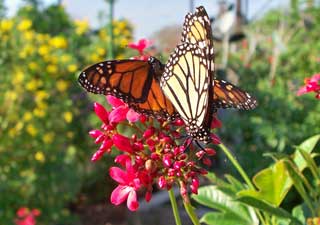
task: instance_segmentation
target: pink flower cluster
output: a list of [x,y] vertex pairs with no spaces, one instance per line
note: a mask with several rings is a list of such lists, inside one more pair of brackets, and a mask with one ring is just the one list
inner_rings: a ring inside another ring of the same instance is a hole
[[17,215],[17,219],[15,219],[15,224],[18,225],[34,225],[36,224],[36,220],[35,218],[39,216],[41,213],[38,209],[34,209],[30,210],[30,209],[26,207],[22,207],[20,208],[19,208],[16,214]]
[[[100,129],[93,130],[88,133],[95,139],[95,143],[100,144],[100,148],[93,154],[92,161],[97,161],[106,153],[111,153],[113,145],[121,152],[114,160],[121,167],[111,167],[109,173],[112,179],[116,181],[120,185],[111,193],[111,202],[117,206],[127,200],[127,207],[134,212],[139,207],[137,191],[145,190],[145,200],[150,201],[153,189],[153,184],[157,183],[160,189],[170,189],[176,183],[180,184],[182,197],[186,195],[189,186],[192,193],[197,193],[199,185],[199,176],[207,173],[207,171],[198,165],[198,161],[202,161],[206,165],[211,165],[210,157],[215,155],[215,151],[209,148],[198,150],[188,143],[183,143],[182,135],[184,134],[184,124],[182,120],[178,119],[170,123],[165,120],[148,118],[135,112],[119,99],[111,96],[107,96],[107,100],[112,105],[112,109],[109,113],[103,106],[98,103],[94,103],[94,109],[97,115],[103,123]],[[118,130],[119,124],[129,126],[135,133],[130,137],[122,135]],[[215,117],[212,124],[213,127],[220,127],[221,123]],[[213,143],[219,144],[219,138],[213,135]],[[189,145],[188,150],[185,145]]]
[[[215,150],[208,148],[197,150],[191,143],[191,138],[184,141],[183,137],[185,133],[184,126],[184,122],[180,119],[170,122],[166,120],[150,118],[139,114],[129,108],[127,104],[112,96],[107,96],[107,100],[112,107],[112,111],[107,111],[103,106],[98,103],[94,103],[94,109],[96,114],[102,122],[101,128],[93,130],[88,133],[95,139],[95,143],[101,145],[92,157],[92,161],[98,161],[104,154],[112,152],[112,146],[119,150],[120,154],[114,160],[120,167],[111,167],[109,173],[112,179],[116,181],[118,185],[113,191],[111,195],[111,201],[115,206],[127,201],[127,207],[132,211],[138,210],[139,205],[137,192],[144,193],[144,198],[148,203],[151,199],[154,184],[158,184],[158,188],[170,190],[174,184],[179,184],[182,197],[187,198],[188,189],[193,193],[197,193],[199,185],[199,176],[206,174],[208,172],[199,165],[199,161],[208,166],[211,165],[211,156],[215,155]],[[140,56],[134,59],[147,60],[148,56],[144,54],[144,50],[151,42],[145,39],[141,39],[137,44],[131,44],[128,46],[139,51]],[[119,124],[130,127],[133,134],[130,138],[119,133]],[[216,128],[221,127],[221,122],[214,117],[211,128]],[[211,134],[212,143],[219,144],[220,140],[216,135]]]
[[300,88],[297,93],[298,96],[311,92],[315,92],[316,94],[315,98],[320,99],[320,74],[315,74],[310,78],[306,78],[304,81],[305,85]]

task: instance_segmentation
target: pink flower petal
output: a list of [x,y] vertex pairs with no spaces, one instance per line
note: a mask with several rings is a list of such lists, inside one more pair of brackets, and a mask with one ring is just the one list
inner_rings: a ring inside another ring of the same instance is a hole
[[29,209],[26,207],[21,207],[21,209],[20,207],[16,213],[18,217],[24,217],[29,213]]
[[123,170],[117,167],[111,167],[109,170],[109,174],[111,178],[117,182],[122,185],[124,185],[128,184],[127,172],[126,172]]
[[91,158],[91,161],[94,162],[99,160],[104,155],[105,151],[106,150],[100,149],[96,151]]
[[115,205],[118,205],[124,202],[127,198],[129,194],[129,193],[132,189],[131,187],[120,185],[118,185],[113,191],[110,198],[111,203]]
[[306,87],[307,86],[305,86],[301,87],[297,92],[296,95],[299,96],[300,96],[309,92]]
[[113,135],[112,139],[115,146],[120,150],[125,152],[132,153],[133,151],[132,145],[131,144],[130,139],[124,136],[119,134],[114,134],[116,135]]
[[316,74],[312,76],[310,80],[312,82],[318,83],[316,82],[320,81],[320,74]]
[[127,120],[130,122],[135,122],[139,120],[140,116],[140,114],[136,112],[132,109],[129,109],[126,115]]
[[115,107],[115,108],[125,105],[125,103],[121,100],[111,95],[107,95],[106,98],[109,104],[113,106],[111,107]]
[[122,121],[126,120],[127,117],[126,117],[129,110],[129,108],[127,106],[123,105],[121,106],[116,108],[112,111],[111,112],[109,115],[110,124],[111,123],[118,123]]
[[115,161],[114,159],[115,163],[117,163],[123,166],[124,168],[126,165],[126,163],[129,159],[129,161],[131,160],[130,156],[123,154],[116,156]]
[[102,135],[104,135],[102,134],[104,133],[99,130],[91,130],[89,133],[89,135],[93,138],[97,138]]
[[103,122],[106,124],[110,123],[109,122],[108,118],[109,114],[107,110],[100,104],[96,102],[94,104],[94,109],[96,114],[101,120]]
[[139,207],[139,203],[137,199],[137,195],[135,190],[134,192],[133,188],[129,193],[129,195],[127,201],[127,205],[128,209],[132,211],[136,211]]

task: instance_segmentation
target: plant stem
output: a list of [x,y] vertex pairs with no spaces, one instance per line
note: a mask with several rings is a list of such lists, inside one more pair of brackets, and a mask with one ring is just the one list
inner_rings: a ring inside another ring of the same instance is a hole
[[255,190],[255,188],[248,176],[243,169],[236,159],[232,154],[230,150],[223,144],[222,143],[218,145],[223,151],[228,158],[232,163],[240,174],[244,180],[250,188],[251,189]]
[[171,188],[168,192],[172,208],[176,224],[177,225],[182,225],[181,220],[179,213],[177,204],[174,193],[173,189]]
[[[227,157],[232,163],[245,181],[251,190],[256,190],[253,184],[246,173],[243,169],[239,163],[228,148],[222,143],[218,145],[220,147]],[[260,220],[262,224],[267,224],[267,223],[262,215],[259,210],[255,209],[255,211]]]
[[189,217],[192,221],[194,225],[200,225],[200,223],[196,214],[194,210],[194,208],[191,204],[190,201],[182,201],[184,202],[184,206],[187,213],[188,213]]

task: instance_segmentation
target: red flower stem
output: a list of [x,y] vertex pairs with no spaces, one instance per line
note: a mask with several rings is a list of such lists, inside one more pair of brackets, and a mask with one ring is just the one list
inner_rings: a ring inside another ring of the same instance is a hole
[[172,208],[176,224],[177,225],[182,225],[181,220],[179,213],[177,204],[174,193],[173,189],[171,188],[168,192]]

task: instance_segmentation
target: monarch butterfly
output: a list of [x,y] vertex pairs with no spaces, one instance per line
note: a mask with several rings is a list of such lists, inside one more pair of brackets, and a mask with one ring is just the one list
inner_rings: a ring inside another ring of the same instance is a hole
[[193,139],[202,141],[206,143],[210,141],[210,126],[212,118],[212,114],[219,108],[228,108],[251,109],[255,108],[257,104],[255,99],[246,92],[228,82],[214,78],[214,56],[211,27],[209,18],[204,8],[199,6],[194,14],[188,13],[185,18],[183,29],[181,42],[170,56],[166,66],[154,57],[150,57],[148,61],[136,60],[113,60],[101,62],[93,65],[84,70],[80,75],[78,81],[87,91],[97,94],[112,95],[121,99],[137,112],[142,113],[159,118],[174,118],[179,117],[183,119],[186,125],[187,132]]

